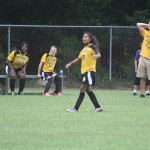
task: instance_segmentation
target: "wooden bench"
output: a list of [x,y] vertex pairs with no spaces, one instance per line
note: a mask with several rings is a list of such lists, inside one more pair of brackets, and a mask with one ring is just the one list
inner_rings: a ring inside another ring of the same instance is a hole
[[[1,80],[3,78],[5,81],[5,93],[8,94],[9,84],[8,86],[9,80],[9,76],[7,75],[0,75]],[[26,75],[26,79],[34,79],[38,78],[41,79],[37,76],[39,75]],[[62,81],[62,89],[61,87],[62,91],[61,92],[63,91],[63,81],[64,83],[63,79],[67,77],[63,75],[63,77],[61,77]]]

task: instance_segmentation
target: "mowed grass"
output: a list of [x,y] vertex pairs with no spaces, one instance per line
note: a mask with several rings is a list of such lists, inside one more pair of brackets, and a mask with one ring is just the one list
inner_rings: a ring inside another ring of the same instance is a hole
[[76,113],[70,113],[66,112],[67,108],[72,108],[74,105],[79,94],[79,90],[73,90],[64,89],[64,96],[60,97],[53,96],[49,97],[44,97],[40,95],[10,96],[11,95],[0,96],[0,150],[150,150],[150,97],[142,98],[138,96],[132,96],[131,91],[94,90],[95,93],[100,103],[103,107],[103,112],[97,113],[94,112],[94,108],[87,94],[78,112]]

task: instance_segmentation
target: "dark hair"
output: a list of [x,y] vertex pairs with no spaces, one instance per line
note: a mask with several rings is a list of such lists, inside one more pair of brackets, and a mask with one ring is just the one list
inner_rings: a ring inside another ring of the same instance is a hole
[[95,44],[99,49],[99,43],[96,37],[97,36],[92,35],[90,32],[86,32],[83,34],[87,34],[91,40],[91,43]]
[[29,44],[27,42],[23,42],[19,45],[20,46],[18,47],[20,51],[22,47],[25,43],[27,46],[27,50],[29,48]]

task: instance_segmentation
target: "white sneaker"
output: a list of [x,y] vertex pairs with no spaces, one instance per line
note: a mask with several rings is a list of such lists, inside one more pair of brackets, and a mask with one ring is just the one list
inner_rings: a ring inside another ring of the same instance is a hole
[[137,95],[137,92],[133,92],[132,94],[133,96]]
[[132,94],[133,96],[137,95],[137,91],[135,90],[133,90]]
[[15,92],[13,91],[11,91],[11,95],[14,96],[15,94]]
[[67,109],[67,112],[72,112],[70,113],[76,112],[78,111],[74,108],[72,109]]
[[149,91],[145,93],[147,94],[145,95],[150,96],[150,92]]
[[97,109],[96,107],[95,112],[101,112],[102,111],[102,107],[98,108]]

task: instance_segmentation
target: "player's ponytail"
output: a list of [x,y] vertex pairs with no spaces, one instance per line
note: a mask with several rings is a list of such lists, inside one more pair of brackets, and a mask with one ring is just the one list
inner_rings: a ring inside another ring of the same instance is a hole
[[93,44],[95,44],[99,49],[99,42],[96,37],[97,36],[92,36],[92,38]]

